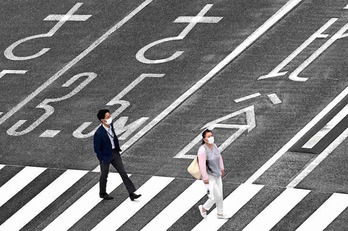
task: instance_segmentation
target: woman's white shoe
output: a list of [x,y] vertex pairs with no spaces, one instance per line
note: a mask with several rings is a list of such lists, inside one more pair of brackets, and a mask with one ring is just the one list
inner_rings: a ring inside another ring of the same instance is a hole
[[201,215],[205,220],[207,217],[207,212],[205,211],[204,213],[203,209],[203,205],[199,205],[198,207]]
[[229,219],[232,217],[225,215],[227,214],[217,214],[217,218],[220,219]]

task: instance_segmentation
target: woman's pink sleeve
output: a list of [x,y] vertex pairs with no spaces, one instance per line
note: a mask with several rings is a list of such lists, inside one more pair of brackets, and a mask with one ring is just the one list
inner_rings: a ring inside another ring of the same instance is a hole
[[206,154],[204,148],[199,148],[198,152],[197,156],[198,154],[199,165],[200,171],[202,175],[202,179],[205,180],[209,179],[208,176],[206,169]]
[[221,170],[224,170],[224,166],[223,161],[221,154],[220,155],[220,166]]

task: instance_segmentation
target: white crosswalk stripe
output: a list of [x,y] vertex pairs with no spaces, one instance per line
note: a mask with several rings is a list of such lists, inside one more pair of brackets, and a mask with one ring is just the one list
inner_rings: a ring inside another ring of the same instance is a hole
[[113,231],[118,229],[120,227],[145,205],[162,190],[175,178],[167,177],[163,177],[153,176],[143,185],[136,192],[142,194],[142,197],[137,202],[133,202],[128,199],[120,205],[105,218],[95,227],[91,230],[95,231],[100,230],[104,231],[111,230]]
[[[86,214],[99,203],[102,199],[98,197],[99,193],[99,183],[94,186],[73,204],[44,229],[46,231],[53,230],[51,231],[62,230],[67,230],[71,227]],[[113,191],[117,187],[123,182],[119,174],[115,173],[109,173],[108,179],[107,190],[109,192]]]
[[[238,225],[238,214],[244,214],[254,203],[258,203],[263,197],[256,197],[263,188],[265,195],[271,195],[266,193],[269,189],[263,185],[251,184],[242,184],[224,198],[224,213],[232,219],[216,219],[216,208],[209,212],[207,219],[203,220],[198,213],[197,205],[205,196],[206,190],[202,181],[196,180],[188,187],[175,194],[179,196],[161,208],[161,202],[157,203],[156,196],[170,184],[176,184],[180,181],[173,182],[174,178],[168,177],[153,176],[136,191],[143,196],[133,202],[128,198],[108,214],[103,214],[104,218],[98,224],[92,223],[82,227],[83,229],[92,230],[115,230],[126,224],[135,215],[145,215],[147,222],[139,223],[137,227],[143,231],[151,230],[167,230],[174,226],[187,225],[188,219],[195,223],[190,225],[194,231],[201,230],[217,230],[230,227],[231,224]],[[67,170],[0,225],[0,231],[20,230],[30,222],[49,205],[58,198],[90,171],[72,170]],[[298,205],[307,196],[313,197],[317,194],[310,194],[310,190],[291,188],[287,188],[269,204],[264,206],[261,212],[247,224],[239,228],[247,231],[252,230],[262,231],[271,229],[286,217],[291,210],[299,209]],[[80,197],[65,210],[45,222],[52,222],[48,224],[42,221],[41,225],[48,225],[42,230],[68,230],[85,218],[89,219],[89,211],[100,212],[95,210],[102,199],[99,198],[99,183],[97,183],[84,193],[80,192]],[[348,206],[348,194],[333,193],[322,205],[318,204],[315,211],[305,220],[299,221],[303,224],[292,228],[298,231],[313,230],[325,230]],[[36,185],[36,178],[47,168],[25,167],[6,182],[0,189],[0,206],[5,203],[31,182]],[[110,173],[108,181],[108,192],[112,192],[123,182],[118,173]],[[161,211],[157,214],[147,212],[152,209],[147,204],[152,200]],[[195,217],[187,217],[190,211],[195,211]],[[45,217],[54,215],[49,212]]]
[[[246,184],[242,184],[227,197],[224,201],[224,213],[230,217],[231,217],[237,212],[253,197],[265,186],[262,185]],[[196,231],[203,230],[201,231],[208,230],[217,230],[229,220],[223,219],[217,219],[217,213],[216,208],[210,212],[206,220],[202,220],[193,230]]]
[[194,205],[206,194],[206,190],[203,182],[199,181],[195,181],[194,183],[181,194],[170,204],[163,210],[141,230],[144,231],[151,231],[160,229],[161,230],[166,230],[169,228],[184,214]]
[[67,170],[53,182],[42,191],[7,220],[0,226],[0,231],[18,230],[25,226],[29,222],[44,209],[75,183],[82,177],[87,173],[87,171],[75,170]]
[[324,202],[325,203],[315,211],[296,231],[303,231],[314,230],[318,231],[323,230],[344,210],[348,207],[348,195],[346,194],[342,194],[334,193],[331,197]]
[[309,190],[297,189],[292,188],[288,188],[282,193],[254,219],[242,230],[245,231],[256,231],[254,230],[263,231],[267,231],[271,229],[275,225],[293,208],[310,192]]
[[0,165],[0,170],[4,167],[6,166],[1,164]]
[[46,168],[32,167],[25,167],[13,177],[2,186],[0,188],[0,207],[4,204],[9,200],[38,176],[44,171],[46,170]]

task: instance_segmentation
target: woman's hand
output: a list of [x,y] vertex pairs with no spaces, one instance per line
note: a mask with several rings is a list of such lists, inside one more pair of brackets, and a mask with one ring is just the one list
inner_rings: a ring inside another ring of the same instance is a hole
[[209,179],[207,179],[202,181],[204,181],[204,184],[209,184]]
[[224,170],[221,170],[221,175],[223,178],[225,174]]

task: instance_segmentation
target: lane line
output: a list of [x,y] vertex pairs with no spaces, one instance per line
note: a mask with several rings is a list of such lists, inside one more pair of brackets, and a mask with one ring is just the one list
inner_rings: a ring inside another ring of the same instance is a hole
[[262,35],[267,31],[273,26],[303,0],[290,0],[280,9],[246,39],[238,46],[216,66],[207,74],[203,78],[197,82],[189,89],[169,106],[149,123],[144,127],[135,135],[124,144],[122,145],[121,149],[125,151],[161,121],[199,89],[238,56],[253,43]]
[[[36,167],[30,167],[28,166],[23,169],[14,176],[9,180],[2,186],[0,188],[0,207],[4,204],[14,196],[26,186],[42,173],[46,170],[46,168]],[[1,165],[0,168],[1,170]]]
[[274,200],[260,213],[242,230],[244,231],[269,231],[293,208],[311,191],[309,190],[288,188]]
[[318,231],[323,230],[338,216],[348,207],[348,195],[344,194],[342,194],[334,193],[334,194],[330,196],[330,198],[325,201],[301,226],[296,229],[296,231],[303,231],[314,230]]
[[1,164],[0,165],[0,169],[1,169],[6,166]]
[[97,230],[104,231],[108,231],[108,230],[112,231],[116,230],[120,227],[126,222],[161,191],[171,182],[175,179],[174,178],[168,177],[163,177],[153,176],[143,185],[136,192],[143,195],[136,201],[132,201],[129,199],[127,199],[106,217],[98,224],[91,230],[95,231]]
[[324,159],[332,153],[332,151],[336,149],[348,136],[348,128],[343,132],[320,154],[297,175],[287,186],[288,188],[291,187],[295,187],[307,176],[321,163]]
[[273,93],[268,95],[267,95],[273,104],[276,105],[282,103],[282,102],[277,95],[278,94]]
[[158,230],[159,226],[163,230],[167,230],[178,220],[190,209],[204,196],[206,195],[206,189],[203,182],[197,180],[192,184],[172,202],[165,208],[154,218],[140,231],[149,231]]
[[[98,197],[99,193],[99,183],[94,186],[67,209],[61,214],[44,229],[44,231],[48,231],[53,230],[51,231],[62,230],[67,230],[70,228],[84,216],[99,203],[102,199]],[[109,173],[108,180],[107,191],[110,192],[112,191],[122,183],[122,179],[118,173]]]
[[256,180],[266,171],[284,154],[294,145],[314,126],[340,102],[348,95],[348,87],[347,87],[331,102],[316,116],[303,128],[287,143],[275,154],[264,164],[244,183],[252,183]]
[[36,216],[56,199],[64,193],[68,189],[89,171],[73,170],[67,170],[59,177],[42,191],[31,200],[1,225],[0,226],[0,231],[16,230],[20,230],[22,228]]
[[260,93],[257,93],[253,94],[243,97],[233,100],[237,103],[247,100],[261,96],[261,95]]
[[310,149],[312,148],[324,137],[339,123],[340,123],[342,119],[348,115],[348,105],[347,105],[335,116],[319,131],[304,145],[301,147],[304,148]]
[[[247,184],[242,184],[229,195],[224,201],[224,211],[228,216],[232,216],[236,213],[249,201],[264,187],[263,185]],[[217,219],[217,210],[216,208],[209,213],[207,219],[203,220],[194,227],[191,231],[203,231],[208,230],[210,231],[217,230],[225,224],[229,220],[225,219]]]
[[85,50],[71,61],[65,66],[55,74],[51,77],[44,83],[32,93],[8,112],[0,118],[0,125],[13,115],[24,106],[55,81],[82,59],[86,56],[105,40],[113,33],[120,28],[131,19],[154,0],[146,0],[136,8],[128,15],[116,24],[99,38],[94,42]]

